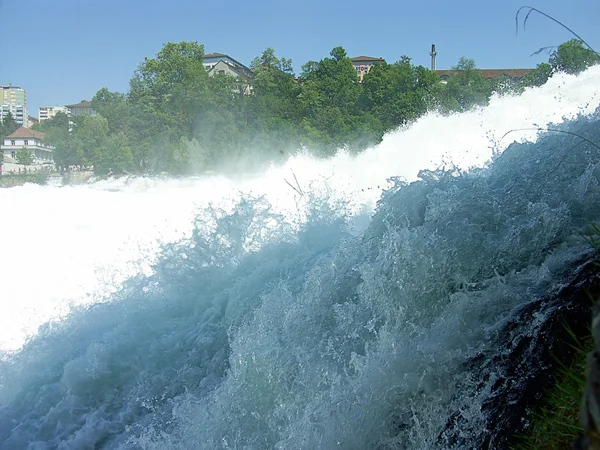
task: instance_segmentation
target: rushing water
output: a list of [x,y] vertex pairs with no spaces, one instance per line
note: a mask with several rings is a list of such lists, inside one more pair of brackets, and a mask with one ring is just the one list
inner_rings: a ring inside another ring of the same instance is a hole
[[[583,236],[588,221],[600,221],[600,150],[568,133],[520,131],[503,136],[508,130],[549,125],[600,143],[600,66],[577,76],[558,76],[518,97],[494,98],[487,108],[449,117],[427,115],[408,128],[388,134],[381,144],[354,158],[343,154],[323,162],[302,155],[258,175],[230,178],[215,176],[181,180],[149,179],[116,180],[75,187],[27,186],[0,190],[1,229],[0,272],[0,448],[263,449],[471,448],[495,440],[484,406],[494,395],[506,368],[493,362],[507,351],[505,326],[526,306],[551,295],[569,280],[570,268],[589,255],[589,244]],[[510,338],[535,334],[550,312],[543,307]]]

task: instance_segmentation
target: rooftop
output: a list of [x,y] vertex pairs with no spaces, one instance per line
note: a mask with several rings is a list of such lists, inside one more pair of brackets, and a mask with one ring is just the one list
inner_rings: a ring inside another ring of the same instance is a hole
[[36,138],[42,140],[45,135],[43,132],[36,131],[25,127],[21,127],[14,132],[5,138]]
[[92,106],[91,102],[89,101],[83,101],[77,104],[67,105],[65,106],[68,108],[91,108]]
[[[493,78],[504,75],[510,78],[520,78],[524,76],[528,73],[534,69],[476,69],[479,70],[483,77],[488,79]],[[457,74],[458,71],[454,70],[435,70],[439,77],[449,77]]]
[[350,59],[354,62],[364,62],[371,61],[384,62],[386,61],[382,58],[373,57],[361,55]]
[[243,64],[226,54],[218,53],[205,54],[204,59],[218,59],[222,61],[227,64],[230,68],[235,69],[235,73],[242,74],[245,76],[250,77],[254,76],[252,70]]
[[205,54],[204,57],[205,58],[225,57],[229,57],[228,55],[219,53],[212,53],[208,54]]

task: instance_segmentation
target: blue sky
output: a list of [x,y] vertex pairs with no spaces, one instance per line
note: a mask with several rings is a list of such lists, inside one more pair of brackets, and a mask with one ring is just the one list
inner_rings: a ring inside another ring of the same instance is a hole
[[[541,47],[557,45],[571,37],[565,30],[539,15],[531,15],[526,32],[515,33],[515,14],[523,1],[457,0],[453,1],[349,0],[342,2],[307,0],[293,2],[270,0],[240,1],[148,0],[144,1],[122,0],[0,0],[0,84],[19,85],[27,91],[29,114],[37,118],[37,107],[47,105],[64,105],[91,98],[101,87],[126,93],[131,75],[144,57],[153,57],[165,42],[196,41],[205,45],[206,53],[217,52],[225,53],[246,64],[268,47],[273,47],[278,56],[292,59],[296,73],[306,61],[325,58],[333,47],[342,45],[350,56],[366,55],[384,58],[391,63],[406,55],[415,63],[429,67],[429,52],[432,42],[437,45],[439,70],[449,68],[462,56],[474,58],[479,68],[509,68],[532,67],[548,59],[548,54],[529,56]],[[600,2],[596,0],[547,0],[530,4],[563,21],[596,48],[600,50]]]

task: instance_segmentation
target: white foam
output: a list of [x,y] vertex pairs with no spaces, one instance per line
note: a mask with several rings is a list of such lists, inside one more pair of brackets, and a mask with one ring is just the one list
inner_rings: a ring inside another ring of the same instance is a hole
[[515,140],[535,140],[537,133],[533,131],[514,132],[497,142],[508,130],[541,126],[594,111],[600,102],[600,65],[578,76],[556,75],[544,87],[527,89],[521,96],[494,97],[488,107],[445,118],[431,112],[407,128],[388,133],[380,144],[355,157],[342,152],[329,160],[318,160],[305,154],[293,157],[281,166],[271,168],[261,175],[232,178],[216,176],[185,179],[136,179],[107,181],[85,186],[63,187],[29,185],[0,190],[1,229],[0,260],[0,350],[17,350],[42,323],[65,314],[72,305],[102,301],[124,280],[136,273],[149,270],[160,244],[178,240],[191,231],[194,216],[211,202],[226,207],[231,206],[240,191],[267,197],[277,210],[293,218],[302,218],[303,197],[289,183],[303,192],[327,188],[338,198],[349,202],[352,211],[371,211],[390,177],[399,176],[409,181],[415,180],[420,169],[435,169],[444,164],[453,163],[462,168],[485,165],[494,151],[501,151]]

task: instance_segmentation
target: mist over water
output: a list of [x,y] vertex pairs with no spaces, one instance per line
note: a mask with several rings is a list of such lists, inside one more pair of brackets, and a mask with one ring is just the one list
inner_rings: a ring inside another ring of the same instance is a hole
[[[477,447],[489,429],[482,405],[494,395],[495,383],[504,373],[491,360],[507,350],[501,338],[505,326],[521,307],[552,293],[568,280],[574,264],[589,255],[589,245],[581,235],[588,221],[600,219],[600,169],[597,149],[570,135],[531,131],[505,132],[520,128],[552,127],[579,133],[599,143],[600,66],[576,76],[555,76],[544,86],[515,97],[494,97],[488,107],[449,117],[429,114],[405,129],[387,134],[381,144],[355,157],[342,153],[327,161],[300,155],[263,173],[226,178],[218,175],[184,179],[120,179],[73,187],[27,186],[0,190],[4,234],[0,254],[0,448],[135,448],[328,449]],[[535,332],[549,312],[541,309],[534,322],[525,324],[511,339]]]

